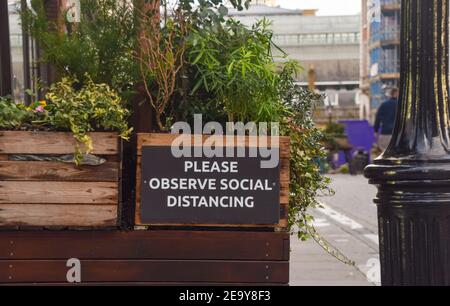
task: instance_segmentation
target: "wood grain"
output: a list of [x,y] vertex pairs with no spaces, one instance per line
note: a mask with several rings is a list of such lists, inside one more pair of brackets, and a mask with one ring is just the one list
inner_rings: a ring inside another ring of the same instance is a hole
[[62,181],[85,182],[95,182],[100,180],[106,182],[117,182],[119,178],[119,162],[108,162],[102,165],[96,166],[82,166],[78,167],[72,163],[25,161],[0,161],[0,180],[7,181]]
[[[74,154],[76,142],[72,133],[66,132],[49,132],[15,131],[0,131],[0,154]],[[119,139],[117,133],[109,132],[94,132],[89,134],[92,138],[94,149],[92,153],[99,155],[114,155],[119,154]]]
[[0,232],[0,260],[9,259],[34,259],[38,258],[55,259],[65,259],[74,257],[81,259],[125,259],[129,258],[138,259],[197,260],[259,260],[282,261],[289,259],[289,249],[285,250],[284,245],[290,238],[289,234],[285,233],[262,232],[212,231],[178,231],[170,230],[154,231],[131,231],[127,232],[117,231],[70,231],[46,232],[31,231],[9,232]]
[[[101,282],[187,282],[218,283],[289,283],[289,262],[251,261],[197,261],[175,260],[131,260],[82,260],[82,283]],[[0,262],[0,283],[38,283],[67,282],[66,275],[68,271],[67,260],[6,260]]]
[[67,263],[68,258],[80,258],[82,270],[82,284],[159,284],[174,285],[190,284],[267,285],[271,284],[286,285],[289,281],[289,250],[290,237],[288,233],[261,232],[189,231],[47,231],[0,231],[0,285],[15,284],[67,284],[66,274],[68,270]]
[[97,166],[77,166],[71,163],[44,161],[12,161],[10,155],[57,155],[74,154],[76,142],[72,133],[60,132],[0,131],[0,227],[71,227],[75,228],[96,227],[114,227],[118,225],[119,182],[121,165],[118,133],[108,132],[97,132],[88,134],[92,137],[94,149],[93,153],[106,159],[107,163]]
[[[181,137],[185,142],[191,141],[191,145],[195,143],[194,138],[198,136],[190,135],[160,134],[152,133],[138,133],[137,140],[138,151],[138,155],[142,155],[142,146],[171,146],[173,142],[177,137]],[[225,140],[225,136],[216,136],[202,135],[200,140],[204,142],[207,140],[211,141],[213,140],[218,141],[222,140],[223,147],[227,147],[231,146],[242,147],[242,146],[249,147],[261,146],[262,144],[257,141],[256,143],[250,140],[250,137],[235,137],[233,142],[229,143]],[[270,137],[268,143],[274,147],[285,147],[290,141],[290,137]],[[285,157],[289,152],[289,150],[280,150],[280,156]]]
[[117,222],[117,205],[75,205],[61,204],[57,205],[53,204],[49,205],[41,204],[0,204],[0,226],[78,226],[82,227],[97,226],[116,226]]
[[98,181],[107,182],[117,182],[119,178],[119,162],[108,162],[102,165],[96,166],[80,166],[78,167],[72,163],[52,162],[26,161],[0,161],[0,180],[7,181],[63,181],[86,182],[94,182]]
[[118,182],[44,182],[28,181],[24,182],[14,181],[0,181],[0,204],[19,204],[23,203],[34,204],[118,204]]

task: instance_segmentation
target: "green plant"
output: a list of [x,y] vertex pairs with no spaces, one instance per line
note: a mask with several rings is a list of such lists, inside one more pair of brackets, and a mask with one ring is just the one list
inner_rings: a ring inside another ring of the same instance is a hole
[[[139,46],[136,50],[135,55],[139,68],[140,75],[144,91],[155,113],[157,128],[164,131],[174,118],[183,119],[194,110],[205,109],[200,105],[194,105],[186,100],[199,101],[194,95],[189,96],[192,75],[193,73],[186,56],[186,41],[190,37],[189,33],[201,29],[211,29],[220,25],[225,21],[228,11],[224,0],[180,0],[176,2],[160,0],[162,11],[159,5],[145,4],[141,1],[136,1]],[[249,6],[250,0],[233,0],[228,2],[239,10]],[[209,105],[213,104],[214,99],[209,99]],[[181,118],[176,112],[182,112]]]
[[288,61],[278,67],[274,64],[272,34],[266,21],[262,20],[255,24],[251,29],[231,19],[196,27],[189,38],[188,51],[188,61],[191,84],[191,109],[207,111],[208,115],[215,114],[215,118],[208,119],[223,122],[224,112],[229,120],[281,122],[282,134],[291,137],[291,168],[289,226],[292,231],[297,230],[298,237],[303,240],[313,237],[331,253],[341,259],[343,255],[330,249],[315,231],[309,209],[319,207],[318,196],[333,192],[328,188],[330,180],[322,175],[316,159],[326,158],[321,142],[323,136],[321,131],[315,127],[312,117],[314,106],[320,103],[324,97],[296,85],[295,75],[301,69],[296,61]]
[[316,128],[312,119],[312,114],[314,106],[321,101],[323,97],[319,94],[310,91],[295,84],[292,75],[295,71],[294,67],[287,65],[281,74],[280,91],[281,99],[287,111],[285,119],[282,125],[284,134],[291,137],[291,190],[289,222],[292,229],[296,225],[299,229],[298,235],[300,239],[304,240],[309,237],[310,224],[313,218],[308,214],[308,209],[317,207],[319,204],[317,198],[322,192],[329,192],[328,186],[329,180],[321,175],[319,167],[314,159],[326,157],[325,152],[321,144],[321,140],[323,136],[320,130]]
[[71,23],[66,20],[66,12],[62,12],[58,17],[58,20],[48,20],[44,8],[44,0],[32,0],[32,6],[37,14],[28,9],[21,12],[23,26],[26,30],[39,44],[43,51],[42,60],[53,65],[56,69],[60,76],[72,75],[82,82],[86,81],[85,75],[89,75],[95,83],[105,83],[120,93],[131,90],[137,77],[137,68],[133,53],[137,41],[134,10],[130,1],[103,0],[80,0],[81,10],[81,23]]
[[291,63],[287,63],[280,75],[279,91],[281,100],[284,105],[286,113],[281,126],[283,135],[290,136],[291,140],[290,179],[289,225],[292,232],[296,229],[298,238],[304,241],[312,238],[329,253],[343,262],[349,264],[355,264],[338,250],[332,247],[317,233],[313,223],[314,219],[308,210],[321,206],[317,198],[324,194],[333,194],[333,190],[329,188],[330,179],[323,176],[317,160],[326,158],[326,152],[321,143],[323,136],[322,131],[315,127],[312,117],[314,107],[321,102],[324,97],[320,94],[315,93],[296,84],[293,76],[297,68]]
[[[225,3],[227,2],[240,11],[249,8],[251,0],[231,0],[227,1],[223,0],[179,0],[178,7],[184,15],[186,20],[190,22],[195,28],[203,28],[219,26],[225,21],[225,18],[228,14],[228,9]],[[162,0],[163,7],[167,7],[169,0]]]
[[0,97],[0,129],[16,129],[20,127],[24,122],[30,122],[33,114],[28,111],[24,105],[20,104],[16,104],[13,100],[8,97]]
[[195,82],[191,91],[192,95],[202,91],[213,95],[217,103],[216,108],[224,108],[229,121],[260,121],[279,120],[282,113],[279,102],[277,86],[279,75],[271,53],[271,43],[272,33],[269,29],[269,23],[265,20],[259,21],[250,29],[233,19],[229,19],[218,26],[193,30],[189,42],[189,51],[188,60],[195,74]]
[[78,81],[74,78],[64,77],[61,81],[54,84],[50,87],[46,97],[49,102],[45,108],[48,114],[40,123],[45,124],[60,130],[70,130],[74,135],[77,141],[85,145],[84,151],[77,145],[76,150],[76,157],[75,159],[78,163],[82,157],[82,153],[89,153],[93,150],[91,139],[87,133],[94,131],[118,131],[122,139],[128,139],[132,129],[128,128],[127,120],[130,112],[124,106],[122,100],[118,94],[112,90],[105,84],[96,84],[86,75],[86,81],[80,89],[75,89]]

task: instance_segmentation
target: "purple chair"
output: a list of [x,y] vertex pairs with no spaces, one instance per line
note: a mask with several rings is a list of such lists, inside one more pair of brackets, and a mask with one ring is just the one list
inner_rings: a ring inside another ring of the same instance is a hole
[[[362,150],[369,153],[369,156],[375,142],[374,129],[367,120],[346,120],[344,121],[339,121],[339,124],[345,125],[345,132],[348,137],[349,143],[353,145],[355,150]],[[340,166],[346,163],[344,152],[340,152],[338,164]]]

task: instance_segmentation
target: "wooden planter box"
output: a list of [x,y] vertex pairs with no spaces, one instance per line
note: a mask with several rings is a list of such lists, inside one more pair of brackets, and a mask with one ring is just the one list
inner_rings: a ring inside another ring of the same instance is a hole
[[[208,229],[202,228],[188,229],[186,224],[176,226],[170,224],[171,229],[162,228],[143,231],[101,230],[84,230],[42,231],[42,227],[65,227],[77,229],[81,227],[115,227],[118,219],[119,179],[120,168],[118,139],[115,133],[93,133],[94,153],[107,159],[107,163],[99,167],[84,166],[55,162],[13,161],[14,155],[23,154],[28,155],[73,154],[73,136],[69,133],[37,132],[0,132],[0,284],[67,285],[68,258],[80,259],[81,271],[81,285],[114,284],[175,285],[286,285],[289,281],[290,234],[286,232],[261,231],[255,229],[256,225],[239,227],[250,227],[244,231],[231,227]],[[280,223],[272,225],[272,229],[286,229],[289,194],[289,139],[284,138],[280,143],[281,162],[280,169]],[[140,205],[140,163],[142,159],[142,146],[166,146],[174,136],[166,134],[139,134],[137,201]],[[7,227],[37,227],[37,230],[9,231]],[[139,225],[139,219],[139,206],[136,212],[136,220]],[[133,174],[126,179],[135,179]]]
[[115,227],[118,222],[120,159],[119,139],[117,133],[100,132],[90,134],[93,140],[94,150],[93,154],[105,158],[107,162],[99,166],[77,166],[72,163],[39,161],[13,161],[15,155],[35,155],[48,156],[73,154],[75,142],[72,133],[58,132],[0,131],[0,227]]
[[[157,223],[150,224],[142,221],[141,212],[142,170],[142,155],[143,147],[170,147],[174,139],[180,135],[167,134],[145,133],[138,133],[137,138],[137,153],[136,186],[136,200],[135,225],[139,227],[145,227],[149,226],[160,227],[191,228],[189,227],[218,228],[228,228],[231,230],[238,228],[245,228],[252,230],[259,228],[269,229],[279,231],[288,231],[289,192],[290,178],[290,137],[279,137],[279,154],[280,160],[279,173],[279,205],[279,222],[275,224],[210,224],[186,223],[180,224],[170,223]],[[235,140],[236,147],[249,147],[249,138],[245,136],[244,141]],[[204,141],[210,136],[203,136]]]

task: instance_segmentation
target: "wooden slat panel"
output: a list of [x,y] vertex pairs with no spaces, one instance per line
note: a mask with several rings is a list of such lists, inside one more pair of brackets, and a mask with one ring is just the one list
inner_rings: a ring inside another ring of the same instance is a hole
[[108,162],[102,165],[96,166],[82,166],[78,167],[72,163],[52,162],[26,161],[0,161],[0,180],[9,181],[63,181],[96,182],[100,181],[105,182],[116,182],[119,178],[119,162]]
[[[173,134],[161,134],[143,133],[139,133],[137,137],[138,155],[142,155],[142,146],[170,146],[174,140],[178,137],[186,137],[186,142],[190,138],[193,145],[195,136],[191,135],[184,136]],[[286,146],[287,143],[291,143],[289,137],[271,137],[269,143],[269,144],[273,143],[275,147],[282,146]],[[248,137],[242,138],[238,137],[234,139],[237,146],[251,146],[251,144]],[[203,135],[202,138],[204,142],[207,139],[212,137],[215,139],[223,138],[225,136],[213,136]],[[286,154],[289,154],[289,150],[280,150],[280,157],[286,157]],[[224,147],[228,146],[227,142],[223,139],[223,145]]]
[[[76,141],[71,133],[63,132],[48,132],[16,131],[0,131],[0,154],[73,154]],[[101,132],[97,132],[88,134],[92,137],[94,148],[93,154],[102,155],[112,155],[119,154],[119,141],[117,133]]]
[[118,200],[118,182],[44,182],[30,181],[26,182],[10,181],[0,181],[0,204],[26,203],[31,204],[35,204],[39,203],[46,204],[55,204],[64,203],[71,204],[117,204]]
[[188,260],[259,260],[282,261],[289,257],[289,248],[285,249],[285,244],[289,242],[289,233],[259,232],[222,232],[200,231],[141,231],[121,232],[65,231],[63,232],[0,232],[0,260],[9,259],[65,259],[73,257],[81,259],[147,259]]
[[27,204],[0,204],[0,226],[78,226],[82,227],[105,226],[115,226],[117,223],[117,205],[69,205],[65,204],[57,205]]
[[[202,261],[130,260],[116,260],[112,261],[102,260],[82,260],[81,265],[81,282],[179,282],[228,283],[289,283],[289,262],[215,261]],[[65,282],[67,273],[66,260],[43,260],[35,261],[25,260],[21,261],[11,260],[0,261],[0,282],[6,283],[47,282]]]

